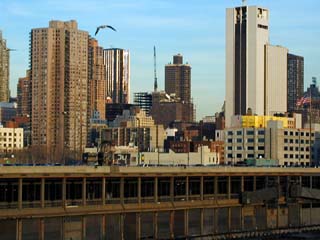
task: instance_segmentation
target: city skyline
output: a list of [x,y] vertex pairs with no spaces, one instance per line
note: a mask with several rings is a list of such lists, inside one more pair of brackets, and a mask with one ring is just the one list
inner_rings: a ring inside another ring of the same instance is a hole
[[[197,120],[206,115],[211,115],[220,110],[224,100],[225,86],[225,16],[226,8],[240,6],[242,1],[220,1],[212,2],[203,0],[199,2],[193,1],[185,2],[155,1],[151,3],[147,1],[136,1],[132,3],[128,1],[121,1],[105,3],[105,1],[76,1],[48,1],[44,2],[38,1],[1,1],[0,6],[3,12],[0,17],[0,27],[7,42],[7,47],[19,50],[10,54],[10,88],[12,95],[16,97],[16,88],[19,77],[23,77],[28,67],[29,59],[29,34],[31,29],[44,26],[51,20],[59,20],[68,21],[73,19],[78,22],[79,28],[89,32],[92,37],[97,26],[103,24],[109,24],[116,28],[118,32],[102,31],[96,36],[100,46],[104,48],[117,47],[131,50],[131,99],[134,92],[153,91],[153,44],[157,49],[158,90],[164,89],[164,65],[171,61],[171,56],[180,52],[184,57],[186,62],[192,65],[192,94],[197,110]],[[316,47],[320,32],[315,26],[319,25],[320,19],[315,11],[320,4],[314,0],[305,2],[293,1],[270,2],[266,0],[258,1],[247,1],[247,5],[257,5],[270,9],[270,34],[271,44],[280,44],[289,49],[289,53],[296,54],[305,57],[305,89],[310,85],[312,76],[319,77],[317,58],[320,52]]]

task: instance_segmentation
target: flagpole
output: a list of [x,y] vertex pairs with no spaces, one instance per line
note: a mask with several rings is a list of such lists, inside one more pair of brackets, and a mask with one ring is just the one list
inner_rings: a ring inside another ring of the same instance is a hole
[[311,111],[312,113],[311,109],[312,111],[312,101],[311,88],[309,88],[310,101],[309,112],[309,155],[310,163],[309,163],[311,166],[312,162],[312,148],[311,139],[312,141],[311,132],[311,126],[312,122],[311,118],[312,116]]

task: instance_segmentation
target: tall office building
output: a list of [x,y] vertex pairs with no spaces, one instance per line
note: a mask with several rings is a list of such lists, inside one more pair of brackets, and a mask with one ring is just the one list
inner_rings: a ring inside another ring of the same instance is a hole
[[24,77],[19,78],[17,86],[17,114],[21,116],[30,116],[31,114],[31,91],[30,74],[30,70],[27,70],[26,72],[26,76]]
[[9,50],[6,45],[6,41],[2,36],[2,31],[0,31],[0,102],[9,102],[10,93],[9,90]]
[[106,79],[105,68],[103,58],[103,48],[98,45],[98,41],[92,37],[89,41],[89,60],[88,65],[89,63],[88,69],[89,77],[88,75],[89,85],[88,97],[89,99],[88,103],[89,105],[88,109],[89,111],[89,117],[92,118],[98,111],[99,115],[99,119],[105,120],[105,118],[106,90],[105,92],[106,86]]
[[173,56],[173,64],[167,64],[165,67],[165,92],[170,95],[175,93],[175,97],[181,100],[181,102],[188,103],[192,102],[191,101],[191,66],[188,64],[183,64],[183,56],[179,54]]
[[47,160],[56,161],[62,160],[68,154],[72,153],[73,157],[79,159],[80,155],[86,144],[87,132],[87,108],[88,98],[87,94],[88,84],[88,33],[78,29],[76,21],[72,20],[67,22],[59,21],[49,21],[49,28],[40,28],[32,29],[31,34],[30,62],[31,68],[32,110],[31,122],[32,128],[32,145],[39,151],[43,151]]
[[288,91],[287,98],[287,102],[288,112],[293,112],[297,109],[296,104],[298,99],[302,97],[304,92],[304,59],[303,57],[291,54],[287,54],[287,75],[288,79],[287,86]]
[[108,102],[117,103],[125,103],[125,104],[130,102],[130,57],[129,50],[120,49],[116,48],[109,49],[104,49],[104,64],[106,68],[106,96]]
[[226,10],[226,115],[226,126],[230,126],[230,120],[232,115],[242,115],[246,114],[248,108],[251,108],[254,114],[260,115],[264,115],[265,111],[265,46],[269,41],[269,13],[267,9],[255,6],[241,6],[243,7],[230,8]]
[[268,116],[273,115],[279,113],[287,113],[287,59],[288,49],[280,46],[274,46],[267,44],[265,46],[265,77],[264,84],[265,90],[264,94],[265,102],[263,115]]

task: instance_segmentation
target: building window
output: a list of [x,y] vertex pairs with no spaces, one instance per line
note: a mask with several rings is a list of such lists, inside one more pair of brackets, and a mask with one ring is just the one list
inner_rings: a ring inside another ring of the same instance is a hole
[[293,143],[293,139],[290,139],[290,143]]
[[258,141],[260,143],[264,143],[265,141],[265,139],[263,138],[259,138]]
[[284,143],[288,143],[288,139],[285,138],[284,141]]
[[247,133],[247,135],[254,135],[254,131],[250,130],[248,130]]
[[293,154],[290,154],[290,159],[293,159]]
[[288,154],[284,154],[284,158],[287,159],[288,158]]
[[264,135],[265,133],[265,131],[263,130],[259,130],[258,133],[258,135]]
[[232,146],[228,146],[227,149],[227,150],[231,150],[232,152]]
[[242,139],[241,138],[237,138],[237,143],[242,143]]
[[301,136],[304,136],[304,132],[301,132]]
[[286,146],[284,146],[284,151],[287,151],[288,149],[288,147]]
[[237,150],[242,150],[242,147],[241,146],[237,146]]
[[233,134],[233,132],[232,131],[228,131],[228,136],[232,136]]
[[232,143],[232,138],[229,138],[228,141],[228,143]]
[[304,147],[301,147],[301,151],[304,151]]
[[247,154],[248,158],[254,158],[254,154],[248,154],[248,156]]
[[240,135],[242,135],[242,131],[237,131],[237,133],[238,137]]
[[258,146],[258,150],[264,150],[264,146]]
[[248,146],[248,150],[254,150],[254,147],[252,146]]
[[288,136],[286,135],[288,135],[288,131],[284,131],[284,135]]
[[228,158],[232,158],[232,154],[228,154],[227,156]]
[[237,154],[236,157],[238,158],[242,158],[242,154]]
[[252,138],[248,138],[247,141],[249,143],[253,143],[254,141],[254,139]]

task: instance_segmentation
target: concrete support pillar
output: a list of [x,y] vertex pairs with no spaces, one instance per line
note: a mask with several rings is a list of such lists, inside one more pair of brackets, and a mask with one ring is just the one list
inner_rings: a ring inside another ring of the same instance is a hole
[[200,234],[203,235],[204,231],[204,210],[202,207],[200,210]]
[[174,239],[174,211],[170,211],[170,238],[173,239]]
[[231,178],[229,175],[227,178],[227,198],[230,199],[231,199]]
[[157,204],[158,200],[158,177],[155,177],[154,180],[154,200]]
[[[204,200],[204,178],[202,175],[200,178],[200,199],[201,201]],[[201,212],[202,214],[202,211]]]
[[124,220],[125,214],[123,213],[124,214],[120,214],[120,219],[119,217],[120,225],[120,238],[121,240],[125,240],[124,237]]
[[101,239],[106,239],[106,215],[104,215],[103,214],[102,219],[101,229],[102,227],[101,231],[102,229],[101,234]]
[[253,191],[256,191],[256,176],[253,176]]
[[39,240],[45,240],[44,225],[44,218],[40,218],[42,219],[39,219]]
[[45,178],[41,178],[41,183],[40,198],[41,208],[44,208],[45,206]]
[[137,183],[138,187],[137,185],[138,194],[137,192],[138,196],[138,204],[141,204],[141,177],[138,177],[138,181]]
[[185,190],[186,194],[186,201],[189,201],[189,178],[187,175],[186,178]]
[[241,192],[244,192],[244,176],[241,176]]
[[19,178],[18,183],[18,209],[22,209],[22,198],[23,186],[23,182],[22,178]]
[[22,240],[22,221],[21,219],[17,219],[16,222],[16,240]]
[[153,219],[154,217],[153,223],[154,221],[154,239],[158,239],[158,222],[157,220],[158,216],[158,212],[154,212]]
[[228,209],[228,232],[231,232],[231,228],[233,227],[231,225],[232,221],[232,216],[231,211],[232,213],[232,209],[230,206]]
[[141,213],[136,213],[136,239],[140,239],[141,237]]
[[62,204],[65,209],[66,206],[66,181],[67,183],[66,178],[63,178],[62,181]]
[[188,226],[189,228],[188,223],[189,218],[188,215],[188,211],[186,208],[184,211],[185,216],[184,220],[185,218],[184,224],[185,236],[187,236],[189,232]]
[[241,212],[240,210],[241,214],[240,218],[241,222],[241,230],[244,231],[245,230],[244,221],[244,208],[242,204],[241,208]]
[[120,179],[120,203],[123,204],[124,204],[124,179],[122,176]]
[[102,179],[102,205],[105,205],[106,201],[106,179],[104,176]]
[[82,205],[85,206],[86,206],[86,201],[87,197],[86,194],[87,196],[86,191],[86,177],[83,177],[82,182]]
[[310,188],[313,188],[313,176],[311,174],[310,179]]
[[173,202],[174,202],[174,177],[170,177],[170,201]]

